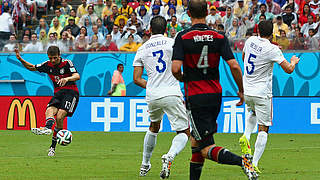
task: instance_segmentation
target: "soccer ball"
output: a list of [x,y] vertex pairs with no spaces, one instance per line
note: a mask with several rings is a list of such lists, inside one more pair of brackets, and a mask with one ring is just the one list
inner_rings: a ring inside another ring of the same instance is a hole
[[66,146],[72,142],[72,133],[70,131],[66,130],[60,130],[57,134],[57,140],[58,144],[65,146]]

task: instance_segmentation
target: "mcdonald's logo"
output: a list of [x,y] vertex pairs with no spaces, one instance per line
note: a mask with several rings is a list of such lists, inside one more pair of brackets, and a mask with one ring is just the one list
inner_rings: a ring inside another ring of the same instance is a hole
[[28,98],[24,100],[22,104],[21,104],[20,100],[16,98],[12,101],[9,109],[7,121],[7,129],[11,130],[14,129],[14,122],[15,114],[15,110],[17,107],[18,122],[18,126],[26,126],[26,117],[27,113],[26,112],[28,107],[29,113],[30,128],[36,128],[36,124],[37,120],[36,119],[36,115],[34,107],[32,101],[29,99]]

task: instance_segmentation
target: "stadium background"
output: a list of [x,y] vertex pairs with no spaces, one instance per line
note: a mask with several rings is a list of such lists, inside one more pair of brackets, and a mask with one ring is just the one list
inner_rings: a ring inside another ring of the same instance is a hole
[[[147,130],[149,123],[147,108],[144,98],[145,90],[135,85],[132,77],[133,73],[132,62],[135,54],[127,53],[75,53],[71,54],[63,54],[62,57],[72,60],[81,76],[81,80],[77,82],[81,96],[79,104],[74,116],[68,119],[64,126],[73,131],[110,131],[143,132]],[[287,60],[294,54],[301,58],[301,62],[293,73],[288,76],[278,65],[274,65],[273,89],[274,97],[274,121],[270,133],[320,133],[320,75],[320,52],[296,52],[294,53],[284,53]],[[0,113],[0,130],[11,129],[29,129],[33,126],[44,126],[44,118],[45,106],[49,100],[53,90],[50,79],[44,74],[28,71],[16,60],[15,54],[0,54],[0,102],[1,106]],[[245,106],[236,107],[236,88],[225,62],[221,60],[220,67],[220,79],[223,89],[223,101],[218,121],[219,127],[217,132],[230,133],[242,133],[245,126]],[[127,97],[110,97],[106,96],[111,84],[111,76],[118,63],[124,63],[124,71],[123,75],[127,88]],[[41,63],[47,59],[46,54],[30,54],[26,53],[21,56],[34,64]],[[166,132],[171,131],[169,123],[164,121],[161,131]],[[242,68],[241,53],[235,53],[236,58]]]

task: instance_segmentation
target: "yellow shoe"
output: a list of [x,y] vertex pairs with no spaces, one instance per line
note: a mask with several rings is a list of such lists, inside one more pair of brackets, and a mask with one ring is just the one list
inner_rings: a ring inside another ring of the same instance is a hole
[[239,142],[241,148],[242,154],[248,154],[252,155],[251,150],[250,144],[248,140],[245,135],[244,135],[240,137]]
[[255,171],[260,174],[261,172],[258,167],[253,164],[252,164]]

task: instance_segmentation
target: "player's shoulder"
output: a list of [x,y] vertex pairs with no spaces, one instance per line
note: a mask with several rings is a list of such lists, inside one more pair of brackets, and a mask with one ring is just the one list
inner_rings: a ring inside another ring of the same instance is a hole
[[67,64],[71,65],[69,66],[74,66],[71,60],[67,59],[61,59],[61,62]]

